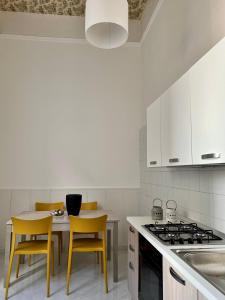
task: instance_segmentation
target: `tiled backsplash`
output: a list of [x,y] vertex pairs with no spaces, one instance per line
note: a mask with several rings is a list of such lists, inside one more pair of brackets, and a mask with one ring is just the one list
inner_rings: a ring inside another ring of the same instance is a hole
[[120,217],[119,228],[119,246],[122,247],[127,244],[127,227],[126,216],[131,215],[136,215],[138,210],[139,189],[113,188],[95,189],[75,189],[71,190],[59,189],[46,189],[42,190],[38,189],[36,190],[32,189],[28,190],[0,190],[0,209],[1,213],[0,224],[0,250],[4,249],[5,233],[5,225],[10,216],[16,215],[23,211],[33,210],[35,201],[51,202],[58,201],[65,201],[65,195],[71,193],[81,193],[83,196],[83,201],[97,201],[100,208],[107,210],[111,210]]
[[157,168],[152,168],[150,169],[146,167],[147,157],[147,137],[146,126],[140,132],[140,163],[141,185],[141,196],[139,209],[141,215],[151,214],[152,202],[155,197],[161,198],[164,202],[164,209],[165,207],[165,201],[169,199],[173,199],[177,201],[179,214],[189,217],[204,224],[209,225],[221,231],[225,232],[225,167],[221,166],[203,167],[189,167]]

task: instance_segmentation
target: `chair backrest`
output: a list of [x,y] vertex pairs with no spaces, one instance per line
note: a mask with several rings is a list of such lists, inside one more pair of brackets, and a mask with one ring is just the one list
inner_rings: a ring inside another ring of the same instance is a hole
[[85,203],[81,203],[81,210],[97,210],[97,202],[83,202]]
[[38,211],[48,211],[61,209],[62,211],[64,208],[64,202],[47,203],[37,202],[35,204],[35,210]]
[[13,233],[17,235],[29,235],[42,234],[46,234],[46,233],[51,235],[52,229],[52,216],[47,216],[49,217],[33,220],[28,220],[12,217]]
[[13,227],[12,241],[11,248],[11,252],[12,254],[15,250],[16,240],[16,236],[19,235],[27,235],[44,234],[48,234],[48,238],[47,243],[48,250],[49,252],[51,248],[52,228],[52,216],[50,216],[45,218],[34,220],[28,220],[20,219],[13,217],[11,218]]
[[106,231],[106,227],[107,215],[103,215],[103,216],[95,218],[83,218],[72,216],[70,216],[70,232],[85,233],[91,233],[104,232]]

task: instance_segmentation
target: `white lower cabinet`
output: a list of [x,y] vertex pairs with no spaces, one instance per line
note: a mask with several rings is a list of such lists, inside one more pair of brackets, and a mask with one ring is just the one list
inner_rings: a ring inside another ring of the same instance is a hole
[[182,275],[177,272],[175,268],[164,258],[163,259],[163,300],[209,300],[198,291],[192,284],[182,277]]
[[198,291],[198,300],[210,300],[204,296]]
[[169,262],[165,259],[163,259],[163,300],[198,300],[198,292],[196,288],[182,277],[182,275],[177,272]]
[[138,300],[138,279],[139,273],[138,275],[139,270],[138,255],[139,248],[138,237],[138,232],[130,225],[129,224],[128,231],[128,286],[131,297],[132,300]]
[[[189,282],[163,257],[163,300],[211,300],[206,298]],[[139,235],[137,230],[133,226],[129,224],[128,229],[128,286],[131,297],[131,300],[138,300],[138,293],[139,271]]]

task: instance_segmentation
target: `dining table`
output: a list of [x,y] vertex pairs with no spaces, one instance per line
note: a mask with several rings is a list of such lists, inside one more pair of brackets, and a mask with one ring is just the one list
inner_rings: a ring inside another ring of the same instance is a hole
[[[108,260],[111,260],[111,251],[112,249],[113,271],[113,281],[118,283],[118,230],[119,218],[110,210],[104,210],[98,209],[100,210],[89,210],[81,211],[78,217],[85,218],[94,218],[99,217],[103,215],[107,215],[107,225],[106,223],[107,229],[107,256]],[[12,232],[13,228],[11,218],[6,224],[5,252],[4,265],[5,275],[3,283],[5,287],[5,282],[6,276],[8,269],[10,252],[11,248],[11,242]],[[69,218],[66,212],[63,216],[53,216],[52,231],[56,231],[69,232],[70,228]],[[19,214],[14,217],[27,220],[35,220],[39,219],[44,218],[50,215],[50,211],[26,211]],[[26,235],[21,235],[21,241],[26,241]],[[21,262],[24,263],[24,257]]]

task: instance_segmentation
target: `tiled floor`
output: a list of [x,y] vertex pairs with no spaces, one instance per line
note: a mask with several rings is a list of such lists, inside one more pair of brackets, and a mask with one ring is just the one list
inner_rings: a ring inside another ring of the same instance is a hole
[[[61,266],[56,268],[55,276],[51,278],[51,300],[73,299],[78,300],[130,300],[129,293],[127,287],[127,256],[126,251],[120,251],[119,256],[119,283],[113,283],[112,276],[112,262],[110,262],[108,266],[109,276],[109,294],[104,294],[104,282],[99,265],[96,264],[96,256],[93,254],[75,254],[73,258],[73,266],[71,278],[71,287],[69,296],[65,296],[66,273],[67,265],[66,258],[66,254],[64,253],[63,261]],[[30,267],[26,264],[21,267],[20,278],[15,281],[15,267],[13,267],[13,272],[11,278],[11,286],[9,289],[9,299],[16,300],[39,300],[46,298],[45,263],[44,259],[40,257],[39,260]],[[4,291],[2,281],[3,259],[3,255],[0,255],[0,272],[1,276],[0,289],[0,299],[4,299]]]

